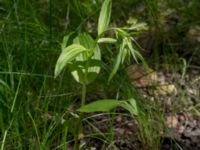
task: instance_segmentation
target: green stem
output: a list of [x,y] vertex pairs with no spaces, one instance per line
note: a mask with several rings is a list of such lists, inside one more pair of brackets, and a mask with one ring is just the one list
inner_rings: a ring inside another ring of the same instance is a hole
[[[75,134],[75,141],[74,150],[79,150],[80,146],[80,140],[79,142],[80,139],[79,138],[82,131],[81,132],[82,127],[82,123],[81,123],[83,115],[82,117],[82,114],[80,114],[80,116],[78,120],[76,130],[77,130]],[[85,105],[86,93],[86,85],[85,82],[82,86],[82,93],[81,102],[81,106],[84,106]]]
[[[80,116],[77,122],[75,137],[75,141],[74,150],[79,150],[80,146],[80,135],[82,132],[82,119],[83,117],[81,113]],[[86,99],[87,83],[87,78],[88,72],[89,62],[87,61],[85,68],[84,81],[82,85],[82,91],[81,102],[81,106],[82,108],[85,104]]]
[[81,106],[84,106],[85,105],[86,93],[86,84],[83,84],[82,87],[82,95],[81,102]]

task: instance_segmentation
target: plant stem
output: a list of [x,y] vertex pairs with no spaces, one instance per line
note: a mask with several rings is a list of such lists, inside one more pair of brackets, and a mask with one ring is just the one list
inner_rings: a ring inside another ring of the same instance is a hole
[[[80,145],[80,141],[79,140],[80,134],[82,131],[81,132],[82,126],[82,122],[81,124],[82,118],[82,114],[80,114],[80,116],[78,120],[76,130],[77,130],[75,134],[75,141],[74,150],[79,150]],[[86,84],[84,84],[86,83],[82,84],[82,92],[81,103],[81,107],[85,105],[86,93]]]
[[81,103],[81,107],[85,105],[86,93],[86,84],[83,84],[82,87],[82,94]]

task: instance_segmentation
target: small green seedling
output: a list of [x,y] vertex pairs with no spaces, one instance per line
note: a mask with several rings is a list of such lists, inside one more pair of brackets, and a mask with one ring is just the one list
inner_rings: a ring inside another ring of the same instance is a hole
[[[98,34],[95,40],[90,34],[86,33],[81,33],[77,35],[72,39],[72,35],[74,37],[74,33],[71,33],[64,37],[63,41],[61,45],[62,51],[57,61],[55,68],[55,76],[56,78],[67,65],[72,75],[76,81],[82,85],[82,90],[81,107],[76,110],[80,113],[101,112],[107,112],[118,106],[120,106],[128,110],[132,115],[137,115],[137,108],[135,100],[132,98],[126,101],[124,100],[98,100],[86,105],[85,106],[86,93],[87,85],[94,81],[100,71],[102,62],[101,57],[101,53],[100,44],[103,43],[112,44],[116,46],[116,49],[119,49],[119,52],[117,56],[112,70],[108,79],[109,82],[113,78],[120,66],[120,65],[124,63],[126,59],[130,59],[131,54],[137,63],[138,58],[143,61],[141,54],[135,49],[134,40],[131,36],[127,31],[134,30],[134,28],[136,33],[138,28],[142,29],[142,26],[146,26],[146,24],[140,24],[133,26],[129,28],[109,28],[109,24],[111,15],[112,0],[105,0],[102,6],[98,22]],[[79,138],[81,122],[81,116],[77,126],[77,134],[75,138],[75,144],[74,149],[79,149]],[[104,37],[105,33],[109,31],[113,31],[115,33],[115,37]]]

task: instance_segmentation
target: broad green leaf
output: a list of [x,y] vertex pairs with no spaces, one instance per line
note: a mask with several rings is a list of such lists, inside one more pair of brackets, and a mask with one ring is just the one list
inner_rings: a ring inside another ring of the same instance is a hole
[[123,54],[125,51],[124,52],[125,43],[124,42],[120,45],[120,49],[118,54],[113,68],[110,74],[108,81],[110,81],[116,73],[119,68],[120,65],[122,61],[123,56],[124,58]]
[[85,67],[87,64],[87,62],[85,61],[76,61],[69,65],[70,67],[70,69],[71,73],[76,81],[82,84],[84,83],[87,84],[91,83],[96,77],[97,76],[99,72],[95,71],[97,66],[100,67],[101,65],[101,61],[93,59],[91,59],[89,63],[90,66],[87,73],[87,78],[85,78]]
[[88,77],[88,83],[92,82],[97,76],[99,74],[101,67],[101,54],[100,49],[98,45],[96,45],[96,47],[94,49],[94,53],[93,57],[89,60],[89,65],[87,77]]
[[103,32],[107,30],[110,20],[111,14],[112,0],[105,0],[101,8],[100,14],[98,22],[98,36],[102,34]]
[[[81,54],[77,57],[76,58],[76,62],[74,62],[71,66],[71,72],[73,76],[77,82],[82,83],[88,84],[92,82],[96,77],[100,71],[101,57],[101,53],[98,45],[95,45],[95,41],[93,39],[89,34],[83,33],[84,34],[80,34],[77,38],[74,39],[74,43],[82,45],[88,49],[92,49],[91,50],[89,55],[85,53]],[[87,71],[86,69],[87,67]]]
[[75,59],[77,56],[84,52],[86,52],[89,50],[84,47],[80,45],[76,44],[73,44],[69,46],[64,49],[61,53],[57,61],[55,69],[55,76],[56,78],[67,64],[68,63]]
[[74,32],[69,33],[68,35],[64,36],[63,40],[61,44],[61,47],[63,51],[64,49],[67,45],[70,38],[73,33]]
[[94,112],[108,112],[120,105],[122,102],[123,101],[115,100],[99,100],[95,101],[83,106],[76,111],[89,113]]
[[118,41],[116,39],[112,38],[100,38],[98,41],[98,43],[116,43]]
[[82,33],[78,35],[73,41],[74,44],[78,44],[83,46],[88,49],[93,49],[95,46],[95,42],[93,38],[87,33]]

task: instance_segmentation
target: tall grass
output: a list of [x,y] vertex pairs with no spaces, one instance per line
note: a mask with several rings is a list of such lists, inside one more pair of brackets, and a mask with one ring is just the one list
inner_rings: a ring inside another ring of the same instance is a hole
[[[49,12],[42,12],[42,8],[47,6],[39,2],[25,0],[21,1],[16,0],[14,1],[1,1],[3,10],[1,14],[2,20],[0,24],[1,31],[0,45],[1,49],[0,51],[1,55],[0,76],[1,80],[0,91],[0,103],[1,101],[0,109],[2,113],[1,118],[1,149],[35,149],[49,146],[48,141],[52,134],[57,129],[58,119],[56,121],[56,116],[62,116],[66,110],[65,110],[70,101],[71,94],[63,93],[63,86],[62,89],[55,84],[52,74],[53,66],[51,63],[55,56],[51,54],[56,53],[51,49],[58,49],[59,45],[58,44],[50,45],[51,41],[52,31],[52,27],[48,27],[48,24],[41,16],[45,16]],[[68,86],[66,91],[70,91],[70,85],[68,80],[67,82]],[[55,96],[57,100],[54,99],[50,96]],[[51,28],[50,29],[49,34],[47,28]],[[65,100],[69,98],[69,102]],[[67,106],[65,108],[60,106]],[[67,127],[63,127],[64,130]]]

